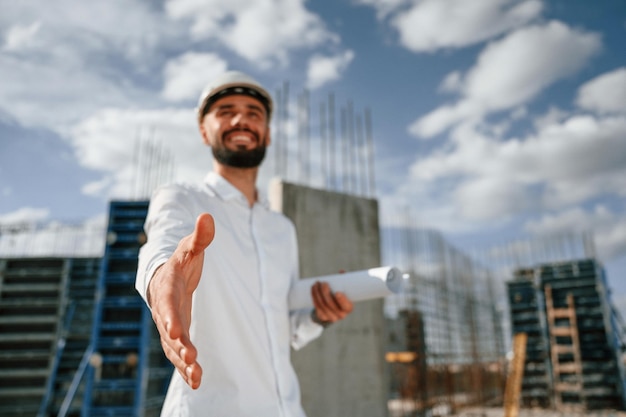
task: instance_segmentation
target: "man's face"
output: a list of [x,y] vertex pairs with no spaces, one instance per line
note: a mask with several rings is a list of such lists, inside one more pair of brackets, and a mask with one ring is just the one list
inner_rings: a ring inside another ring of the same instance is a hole
[[266,110],[259,101],[251,97],[243,95],[232,95],[220,99],[213,103],[201,122],[200,129],[204,142],[211,147],[215,158],[220,164],[241,168],[257,167],[264,158],[266,148],[270,143],[270,134]]

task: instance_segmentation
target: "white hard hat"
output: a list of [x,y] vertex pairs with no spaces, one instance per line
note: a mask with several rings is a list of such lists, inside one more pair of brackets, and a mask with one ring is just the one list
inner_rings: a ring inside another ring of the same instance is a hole
[[218,99],[229,95],[238,94],[248,95],[257,99],[262,103],[267,112],[268,120],[270,120],[273,106],[272,99],[270,95],[258,82],[248,75],[238,71],[227,71],[213,80],[206,86],[201,95],[198,102],[197,112],[199,122],[201,122],[203,117],[207,112],[211,104]]

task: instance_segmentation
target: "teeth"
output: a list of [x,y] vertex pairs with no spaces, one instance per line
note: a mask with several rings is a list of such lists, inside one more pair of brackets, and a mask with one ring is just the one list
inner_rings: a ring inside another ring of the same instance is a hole
[[243,142],[244,143],[248,143],[252,142],[251,138],[245,135],[237,135],[231,137],[231,141],[235,142],[239,142],[239,143]]

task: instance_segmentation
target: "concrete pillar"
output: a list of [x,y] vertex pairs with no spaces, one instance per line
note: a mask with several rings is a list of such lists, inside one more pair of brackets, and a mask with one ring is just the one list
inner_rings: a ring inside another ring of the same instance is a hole
[[[353,312],[348,318],[327,328],[321,337],[300,350],[292,353],[292,360],[301,384],[303,406],[309,417],[379,417],[388,415],[387,408],[388,379],[385,369],[385,322],[383,314],[383,299],[357,303]],[[298,235],[300,259],[300,271],[303,278],[337,273],[341,270],[352,271],[380,266],[380,239],[378,223],[378,205],[376,200],[357,197],[281,182],[273,182],[270,191],[270,197],[273,208],[282,212],[294,222]]]

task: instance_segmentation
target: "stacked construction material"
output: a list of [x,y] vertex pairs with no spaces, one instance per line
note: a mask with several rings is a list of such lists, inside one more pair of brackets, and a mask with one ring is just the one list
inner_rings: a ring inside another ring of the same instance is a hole
[[70,393],[70,388],[76,376],[76,372],[89,349],[91,332],[93,324],[93,316],[95,293],[101,262],[101,258],[75,258],[65,260],[69,274],[65,289],[67,293],[66,304],[63,315],[58,323],[59,329],[57,333],[56,350],[52,358],[51,372],[48,377],[46,394],[39,409],[41,415],[59,415],[63,402],[67,401],[66,411],[68,416],[78,415],[82,404],[85,383],[75,386],[75,392]]
[[45,393],[45,386],[52,362],[59,322],[62,315],[66,292],[64,291],[68,273],[68,261],[61,259],[6,259],[0,260],[0,415],[5,417],[36,416]]
[[[516,278],[508,283],[511,318],[513,333],[528,332],[533,335],[540,334],[534,342],[529,339],[527,349],[531,354],[527,356],[522,396],[525,405],[533,405],[529,398],[533,398],[531,381],[536,377],[531,370],[537,368],[537,363],[533,362],[534,352],[539,349],[543,357],[550,359],[544,374],[549,383],[545,392],[549,393],[552,404],[559,409],[583,408],[588,410],[599,409],[624,409],[626,402],[626,375],[621,359],[624,330],[619,324],[618,314],[611,302],[604,272],[599,263],[592,258],[572,261],[540,265],[534,268],[516,271]],[[548,351],[541,346],[549,346]]]
[[534,269],[520,269],[515,272],[515,279],[507,283],[508,287],[510,314],[513,334],[526,333],[528,337],[524,370],[524,377],[522,382],[521,405],[527,407],[539,407],[546,408],[552,406],[552,399],[550,394],[552,383],[552,374],[546,324],[544,310],[545,306],[543,294],[537,288]]
[[[550,287],[555,308],[566,308],[567,298],[571,294],[576,315],[582,373],[582,389],[578,396],[581,402],[589,409],[624,409],[626,397],[625,385],[626,377],[621,359],[621,342],[623,330],[618,324],[615,310],[610,300],[610,294],[603,269],[594,259],[583,260],[540,266],[541,281],[544,291]],[[572,379],[572,373],[555,375],[555,382],[565,379]]]

